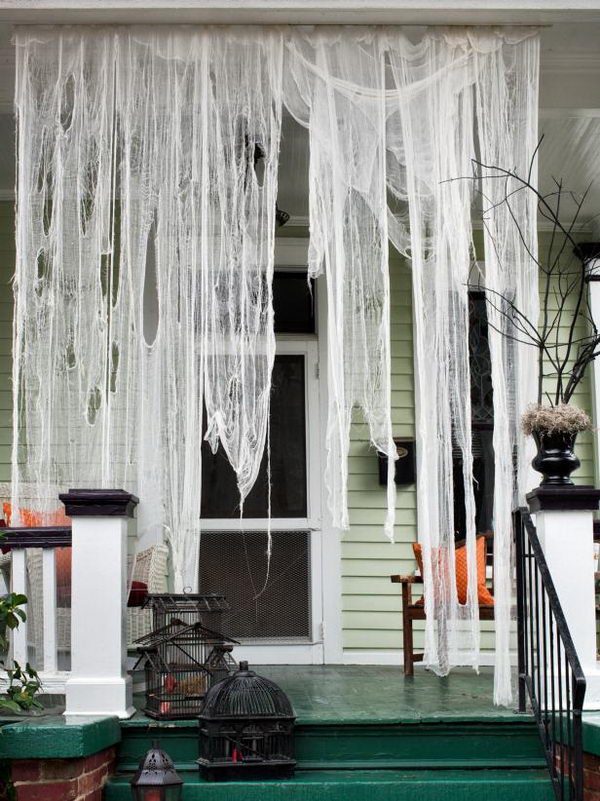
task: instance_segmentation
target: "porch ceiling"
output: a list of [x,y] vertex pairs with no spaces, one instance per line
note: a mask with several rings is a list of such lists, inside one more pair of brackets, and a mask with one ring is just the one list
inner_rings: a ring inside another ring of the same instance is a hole
[[[335,4],[313,0],[138,0],[62,0],[0,0],[0,200],[12,200],[14,193],[14,125],[12,107],[14,88],[14,50],[11,42],[13,22],[127,22],[139,20],[139,10],[143,7],[145,21],[158,22],[169,22],[231,21],[232,10],[236,8],[236,22],[364,22],[441,23],[516,22],[557,23],[542,30],[540,105],[540,128],[547,134],[540,160],[541,188],[550,189],[552,176],[563,176],[568,187],[581,192],[591,180],[595,183],[587,203],[590,216],[600,213],[600,162],[595,154],[573,146],[573,127],[580,119],[597,120],[596,135],[600,134],[600,0],[530,0],[523,2],[504,0],[483,3],[471,0],[379,0],[375,3],[360,0],[337,0],[335,15],[329,8]],[[279,206],[292,215],[292,223],[306,224],[308,211],[308,143],[305,131],[288,118],[284,123],[280,175]]]
[[488,0],[484,3],[475,0],[332,0],[202,0],[79,0],[3,0],[0,9],[0,21],[11,23],[139,23],[141,10],[146,23],[230,23],[234,12],[236,23],[337,24],[481,24],[551,24],[576,20],[583,23],[600,22],[600,0]]

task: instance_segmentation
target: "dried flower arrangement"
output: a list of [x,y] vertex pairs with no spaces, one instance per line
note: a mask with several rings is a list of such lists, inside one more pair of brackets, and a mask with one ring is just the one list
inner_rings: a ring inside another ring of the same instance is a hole
[[575,434],[580,432],[592,430],[592,422],[588,414],[579,408],[565,403],[561,403],[555,406],[531,404],[522,417],[522,429],[527,436],[537,432]]

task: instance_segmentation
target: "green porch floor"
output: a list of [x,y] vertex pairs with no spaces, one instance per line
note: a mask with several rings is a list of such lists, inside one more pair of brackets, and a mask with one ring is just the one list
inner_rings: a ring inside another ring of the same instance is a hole
[[[290,698],[296,714],[298,724],[359,724],[430,723],[468,721],[492,722],[522,719],[516,709],[493,706],[493,669],[483,667],[478,674],[467,668],[453,670],[449,676],[441,678],[428,671],[417,669],[415,677],[405,677],[398,666],[316,666],[285,666],[250,666],[258,673],[277,682]],[[147,725],[150,721],[139,711],[135,717],[123,725]],[[143,706],[143,696],[137,696],[135,700],[138,708]]]
[[478,674],[470,669],[455,669],[449,676],[441,678],[428,671],[417,668],[415,677],[405,677],[401,669],[395,666],[330,666],[280,666],[258,667],[256,671],[278,683],[285,691],[292,701],[299,723],[396,723],[470,721],[490,722],[515,718],[516,710],[493,706],[493,669],[483,667]]

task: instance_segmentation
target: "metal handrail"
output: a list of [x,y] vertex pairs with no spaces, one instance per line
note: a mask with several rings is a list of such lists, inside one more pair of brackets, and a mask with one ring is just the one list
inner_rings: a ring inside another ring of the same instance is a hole
[[525,712],[528,699],[536,721],[557,801],[583,801],[583,766],[582,713],[586,687],[586,680],[531,516],[526,508],[520,508],[515,514],[518,644],[518,688],[519,710]]

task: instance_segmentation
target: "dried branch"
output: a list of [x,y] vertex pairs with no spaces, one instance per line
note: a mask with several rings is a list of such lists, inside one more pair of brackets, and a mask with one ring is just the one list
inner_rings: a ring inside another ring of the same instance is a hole
[[[478,192],[484,201],[483,222],[499,263],[502,267],[501,244],[495,235],[493,217],[503,208],[514,225],[526,256],[544,276],[545,284],[540,304],[540,320],[530,320],[520,307],[517,300],[480,283],[476,288],[484,293],[489,309],[495,313],[487,324],[510,342],[537,348],[538,354],[538,403],[546,394],[552,406],[568,403],[584,377],[589,364],[600,354],[600,336],[589,307],[585,263],[580,259],[572,260],[578,251],[574,233],[579,222],[591,185],[579,196],[565,188],[561,179],[553,178],[555,189],[543,195],[532,182],[534,166],[541,144],[540,140],[531,160],[526,178],[514,170],[472,159],[473,175],[454,180],[472,180],[478,184]],[[532,193],[540,216],[551,223],[551,233],[543,259],[533,250],[513,200],[522,192]],[[503,181],[503,191],[500,199],[490,198],[481,185],[485,181]],[[552,393],[546,392],[544,383],[551,380],[553,384]],[[566,205],[572,210],[569,221],[564,222]],[[551,372],[545,371],[545,365],[551,366]],[[586,333],[581,333],[581,326],[586,326]]]

